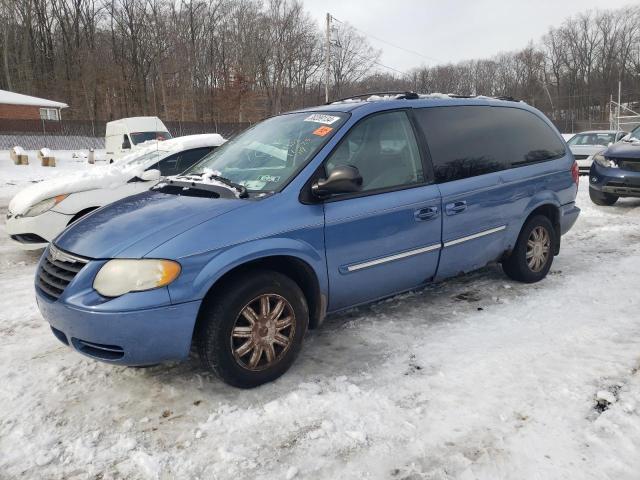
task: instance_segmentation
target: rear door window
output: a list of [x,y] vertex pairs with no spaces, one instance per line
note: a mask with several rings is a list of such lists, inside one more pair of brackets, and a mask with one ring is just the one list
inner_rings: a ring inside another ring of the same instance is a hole
[[563,143],[548,125],[531,112],[517,108],[482,106],[454,106],[417,109],[416,116],[426,138],[434,167],[435,179],[439,183],[476,176],[561,157],[565,152]]

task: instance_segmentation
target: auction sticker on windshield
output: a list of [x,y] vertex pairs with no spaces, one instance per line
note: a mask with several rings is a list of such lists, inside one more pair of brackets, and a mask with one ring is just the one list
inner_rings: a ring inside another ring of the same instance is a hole
[[326,126],[322,126],[311,132],[315,135],[320,136],[324,136],[331,132],[334,129],[331,127]]
[[340,120],[340,117],[336,116],[321,114],[312,114],[305,118],[304,121],[320,123],[329,125],[334,123]]

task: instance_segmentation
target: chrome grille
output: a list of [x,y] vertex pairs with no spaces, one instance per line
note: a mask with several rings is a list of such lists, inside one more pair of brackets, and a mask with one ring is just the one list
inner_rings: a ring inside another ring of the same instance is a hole
[[88,259],[76,256],[63,251],[50,244],[45,258],[42,262],[36,277],[36,284],[46,295],[54,299],[58,299],[68,285],[82,268],[88,263]]

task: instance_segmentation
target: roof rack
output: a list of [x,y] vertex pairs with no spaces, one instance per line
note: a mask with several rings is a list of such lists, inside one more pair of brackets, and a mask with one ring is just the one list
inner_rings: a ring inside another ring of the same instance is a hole
[[520,101],[511,96],[499,96],[495,97],[492,97],[498,100],[509,101],[517,102]]
[[415,92],[411,91],[381,91],[379,92],[371,92],[353,95],[328,102],[327,105],[348,100],[359,99],[364,97],[388,95],[396,95],[398,99],[418,99],[419,95]]
[[[331,101],[326,104],[329,105],[333,103],[337,103],[350,100],[354,100],[366,98],[373,96],[390,96],[395,95],[397,99],[402,99],[413,100],[421,98],[421,94],[411,91],[382,91],[380,92],[371,92],[354,95],[336,100]],[[497,100],[518,102],[519,100],[511,96],[501,96],[491,97],[480,95],[447,94],[445,95],[451,98],[488,98]],[[431,94],[435,96],[440,94]]]

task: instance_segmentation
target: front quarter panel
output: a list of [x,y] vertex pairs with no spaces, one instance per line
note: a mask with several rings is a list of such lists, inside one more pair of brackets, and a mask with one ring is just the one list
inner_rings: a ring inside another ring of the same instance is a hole
[[217,251],[205,253],[180,259],[183,271],[179,279],[169,286],[169,293],[173,304],[203,299],[214,284],[227,273],[235,268],[252,261],[273,256],[290,256],[303,261],[313,269],[318,280],[322,294],[327,295],[327,279],[324,258],[321,254],[322,246],[321,237],[311,229],[296,232],[286,237],[275,237],[256,240]]
[[178,260],[182,267],[182,274],[169,287],[172,303],[177,303],[202,299],[217,280],[235,267],[260,258],[274,256],[291,256],[306,262],[314,271],[321,285],[321,290],[326,291],[326,267],[324,261],[324,214],[322,205],[304,205],[291,195],[281,193],[269,198],[255,201],[246,207],[200,224],[171,239],[146,254],[146,258],[169,258]]

